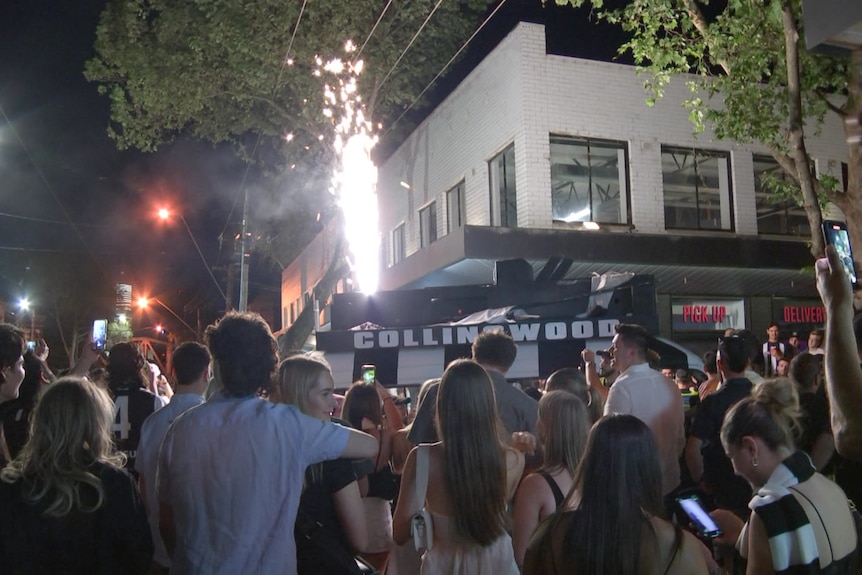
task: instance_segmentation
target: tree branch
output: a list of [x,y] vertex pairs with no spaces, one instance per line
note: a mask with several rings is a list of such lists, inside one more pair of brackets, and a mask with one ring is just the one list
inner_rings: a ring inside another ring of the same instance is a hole
[[[695,0],[686,0],[685,3],[687,11],[694,25],[704,40],[711,53],[715,55],[712,51],[712,47],[711,36],[709,30],[709,25],[700,8]],[[728,62],[722,58],[717,58],[716,62],[723,69],[726,74],[730,75],[730,67]]]
[[815,89],[815,93],[826,105],[830,110],[838,115],[842,118],[846,118],[848,114],[842,107],[837,106],[831,102],[828,98],[829,94],[828,94],[819,88]]

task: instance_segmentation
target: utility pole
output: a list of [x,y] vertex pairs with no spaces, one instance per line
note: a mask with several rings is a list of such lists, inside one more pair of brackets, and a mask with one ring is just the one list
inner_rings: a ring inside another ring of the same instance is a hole
[[244,201],[242,221],[240,272],[240,293],[238,309],[241,313],[247,311],[248,291],[248,251],[249,247],[247,243],[248,235],[248,193],[245,189],[244,196]]

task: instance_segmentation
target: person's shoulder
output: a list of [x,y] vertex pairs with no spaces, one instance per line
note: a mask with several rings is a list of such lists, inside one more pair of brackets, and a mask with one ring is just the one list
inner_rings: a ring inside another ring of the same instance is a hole
[[90,468],[93,473],[99,477],[100,481],[108,488],[112,486],[126,486],[134,483],[135,479],[127,470],[104,462],[94,462]]
[[538,472],[529,473],[520,483],[518,487],[518,492],[519,496],[526,496],[532,498],[542,498],[546,492],[550,492],[550,487],[547,481],[541,472],[537,471]]

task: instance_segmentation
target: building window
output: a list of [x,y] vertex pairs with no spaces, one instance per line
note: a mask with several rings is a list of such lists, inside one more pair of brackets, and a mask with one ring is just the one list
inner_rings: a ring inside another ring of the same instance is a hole
[[461,227],[465,224],[466,217],[465,194],[465,182],[463,181],[445,193],[446,204],[447,230],[447,234]]
[[664,193],[665,227],[671,229],[732,230],[730,182],[730,168],[729,153],[687,148],[678,148],[662,146],[662,168]]
[[492,225],[498,225],[504,227],[517,227],[517,219],[515,154],[514,143],[493,158],[489,163],[490,180],[491,218]]
[[290,319],[289,324],[292,325],[296,320],[296,314],[295,307],[294,303],[290,303]]
[[810,237],[810,227],[807,216],[803,208],[794,199],[789,199],[788,194],[793,194],[798,197],[798,186],[791,176],[770,156],[753,155],[757,225],[759,234],[777,234]]
[[436,201],[419,210],[420,234],[420,248],[424,248],[437,240],[437,229],[436,206]]
[[402,223],[392,230],[391,235],[391,265],[395,265],[405,258],[405,227],[404,223]]
[[627,146],[626,142],[550,135],[550,147],[553,220],[565,222],[595,222],[616,224],[628,222],[628,193]]

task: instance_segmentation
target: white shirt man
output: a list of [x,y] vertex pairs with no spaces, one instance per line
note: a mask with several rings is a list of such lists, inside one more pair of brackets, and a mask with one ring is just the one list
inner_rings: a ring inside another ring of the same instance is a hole
[[685,444],[683,397],[671,380],[649,366],[646,359],[647,333],[643,327],[632,324],[618,324],[611,348],[613,355],[613,364],[620,373],[610,390],[604,409],[605,415],[616,413],[631,414],[643,421],[652,431],[657,443],[662,472],[662,494],[667,495],[680,484],[679,458]]
[[159,504],[156,495],[156,478],[159,448],[171,423],[184,412],[204,402],[203,394],[207,386],[211,356],[206,347],[196,342],[186,342],[177,347],[172,356],[172,363],[176,380],[176,389],[170,403],[147,418],[141,428],[135,468],[139,475],[139,485],[146,509],[155,548],[153,560],[166,570],[171,567],[171,561],[159,532]]

